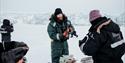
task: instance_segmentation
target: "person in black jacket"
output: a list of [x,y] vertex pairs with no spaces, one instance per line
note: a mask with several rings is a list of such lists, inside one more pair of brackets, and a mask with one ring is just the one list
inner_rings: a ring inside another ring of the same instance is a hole
[[102,17],[99,11],[100,10],[92,10],[90,13],[90,22],[92,25],[89,30],[89,32],[84,38],[84,39],[79,41],[79,45],[81,50],[85,55],[92,56],[92,57],[94,61],[94,63],[123,63],[122,59],[120,58],[124,55],[125,51],[125,42],[123,38],[122,33],[120,30],[120,27],[110,19],[109,19],[106,17]]
[[10,42],[11,40],[11,32],[13,32],[14,28],[13,30],[13,25],[9,23],[11,22],[7,19],[4,19],[3,22],[3,24],[0,29],[0,32],[2,36],[2,42]]
[[27,45],[26,44],[22,42],[13,41],[11,42],[5,42],[4,44],[0,42],[0,63],[24,63],[23,60],[23,58],[26,54],[29,49]]

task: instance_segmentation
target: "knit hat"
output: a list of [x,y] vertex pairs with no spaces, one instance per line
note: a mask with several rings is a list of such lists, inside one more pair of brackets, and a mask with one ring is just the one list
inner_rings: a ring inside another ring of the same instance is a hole
[[61,9],[62,8],[56,8],[55,12],[54,13],[55,16],[61,13],[63,13]]
[[99,10],[92,10],[89,15],[89,21],[91,22],[97,19],[98,18],[102,17]]
[[10,25],[10,20],[6,19],[3,20],[3,25]]

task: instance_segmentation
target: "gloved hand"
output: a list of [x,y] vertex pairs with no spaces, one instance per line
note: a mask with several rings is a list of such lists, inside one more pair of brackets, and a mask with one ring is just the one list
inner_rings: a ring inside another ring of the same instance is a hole
[[[61,41],[65,41],[69,38],[65,35],[65,33],[61,33],[60,32],[59,37]],[[68,33],[66,33],[66,34],[67,34]]]
[[71,34],[71,38],[74,36],[78,37],[78,34],[77,36],[76,31],[73,31]]
[[69,32],[65,31],[63,34],[64,38],[67,38],[69,36]]
[[86,42],[87,38],[88,37],[83,38],[85,39],[79,40],[79,46],[83,45],[82,44]]
[[5,28],[0,28],[0,31],[5,31]]

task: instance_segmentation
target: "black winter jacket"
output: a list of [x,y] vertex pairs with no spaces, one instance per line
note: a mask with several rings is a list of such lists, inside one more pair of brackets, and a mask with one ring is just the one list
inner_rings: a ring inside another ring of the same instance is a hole
[[13,42],[5,42],[3,46],[3,43],[0,43],[0,63],[17,63],[20,59],[24,57],[24,56],[27,52],[28,51],[28,47],[25,43],[21,42],[11,41]]
[[99,18],[95,21],[91,22],[92,26],[90,27],[89,32],[84,39],[79,42],[80,49],[87,55],[92,56],[94,61],[94,63],[123,63],[121,59],[122,56],[125,52],[125,40],[124,42],[122,34],[118,25],[112,21],[107,25],[105,26],[101,29],[101,33],[100,34],[96,32],[98,26],[103,23],[109,20],[105,17],[100,17],[102,18]]
[[5,30],[0,30],[1,31],[6,31],[8,33],[2,33],[2,36],[10,36],[11,34],[10,33],[14,31],[13,26],[11,25],[3,25],[0,27],[4,29]]

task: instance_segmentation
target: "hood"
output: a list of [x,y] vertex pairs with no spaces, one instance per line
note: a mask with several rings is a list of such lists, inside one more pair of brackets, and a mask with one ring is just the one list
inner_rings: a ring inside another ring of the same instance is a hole
[[105,22],[109,20],[111,20],[111,22],[107,25],[102,27],[102,30],[111,32],[116,33],[118,33],[120,30],[119,26],[117,25],[119,24],[114,23],[110,18],[104,17],[102,17],[90,23],[93,25],[90,27],[89,31],[96,31],[99,26],[100,25]]
[[10,21],[8,19],[4,19],[3,21],[3,25],[10,25]]
[[102,30],[103,30],[115,33],[119,33],[120,32],[120,28],[118,24],[117,24],[112,21],[111,21],[109,25],[103,27]]

